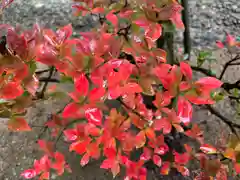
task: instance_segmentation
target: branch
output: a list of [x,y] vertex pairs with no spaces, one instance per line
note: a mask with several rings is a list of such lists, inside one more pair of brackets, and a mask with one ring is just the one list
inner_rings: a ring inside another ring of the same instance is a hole
[[149,122],[148,121],[148,120],[137,111],[134,109],[133,109],[130,107],[124,102],[119,98],[117,100],[127,109],[131,111],[131,112],[135,114],[145,121]]
[[212,114],[219,118],[223,122],[227,125],[228,125],[232,132],[239,138],[238,134],[235,128],[236,128],[240,129],[240,125],[235,123],[234,123],[224,116],[214,108],[210,105],[206,105],[207,110]]
[[46,77],[39,78],[39,81],[42,82],[49,82],[47,83],[52,82],[58,83],[61,82],[57,79],[53,79],[55,78],[50,79],[47,77]]
[[220,81],[223,77],[229,65],[230,66],[235,64],[238,65],[238,63],[232,63],[240,59],[240,56],[238,55],[236,55],[235,58],[232,59],[225,63],[225,64],[221,73],[219,77],[219,79]]
[[47,72],[51,71],[49,70],[51,69],[44,69],[46,70],[36,71],[35,74],[37,75]]
[[211,72],[210,70],[195,66],[191,66],[192,69],[196,71],[200,72],[208,76],[215,77],[217,76],[212,73]]
[[222,89],[223,87],[226,91],[230,91],[231,89],[235,89],[235,88],[240,90],[240,80],[236,81],[235,83],[231,84],[232,83],[227,83],[227,82],[222,85]]
[[[41,92],[40,93],[39,98],[43,98],[44,96],[44,94],[45,92],[49,81],[45,81],[45,83]],[[52,76],[54,71],[54,67],[51,67],[50,70],[49,75],[47,79],[50,80]]]

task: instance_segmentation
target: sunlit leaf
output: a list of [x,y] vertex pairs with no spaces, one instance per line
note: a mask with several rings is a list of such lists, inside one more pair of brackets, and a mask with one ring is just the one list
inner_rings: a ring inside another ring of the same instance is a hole
[[31,129],[25,119],[21,117],[14,117],[10,119],[7,124],[8,124],[8,126],[9,130],[14,131],[31,131]]

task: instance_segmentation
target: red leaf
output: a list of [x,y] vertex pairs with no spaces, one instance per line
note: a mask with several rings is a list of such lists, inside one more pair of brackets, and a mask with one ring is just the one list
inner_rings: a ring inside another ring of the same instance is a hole
[[240,163],[235,163],[234,166],[235,170],[237,174],[240,174]]
[[192,114],[192,106],[189,102],[189,101],[184,98],[180,96],[178,99],[177,105],[178,109],[178,110],[177,114],[180,119],[180,121],[184,123],[186,125],[187,125],[191,122]]
[[187,77],[190,81],[192,78],[192,70],[189,64],[184,62],[180,62],[180,67],[181,71],[185,77]]
[[25,170],[22,174],[21,172],[21,176],[22,176],[26,179],[30,179],[34,178],[37,174],[35,170],[33,169],[27,169],[29,170]]
[[30,94],[34,96],[35,96],[35,94],[37,90],[39,85],[39,81],[34,74],[27,82],[25,81],[24,83],[25,87]]
[[216,41],[216,43],[217,47],[221,49],[224,48],[224,44],[220,41]]
[[195,82],[197,83],[194,84],[199,85],[202,87],[202,88],[210,90],[214,89],[219,88],[221,87],[223,83],[219,80],[213,77],[204,77],[202,78]]
[[161,131],[159,130],[163,130],[164,135],[165,134],[169,134],[170,133],[172,129],[172,125],[171,124],[168,120],[167,118],[163,118],[159,120],[155,120],[154,123],[153,128],[154,126],[154,130]]
[[123,91],[124,93],[129,94],[139,93],[142,92],[142,89],[140,85],[136,83],[128,83],[124,86]]
[[55,65],[58,63],[57,54],[52,48],[50,45],[42,44],[40,46],[36,47],[36,61],[37,61],[50,66]]
[[137,19],[139,20],[135,20],[134,23],[139,26],[142,27],[146,28],[147,27],[149,26],[149,22],[147,20],[143,19]]
[[101,98],[105,95],[105,91],[106,92],[104,88],[100,87],[99,88],[95,88],[90,91],[89,95],[89,99],[92,104],[93,102],[101,100]]
[[114,27],[117,27],[118,23],[118,19],[116,15],[112,13],[109,13],[106,15],[106,19],[112,23]]
[[162,175],[168,175],[170,170],[170,162],[164,162],[162,165],[160,172]]
[[156,139],[156,135],[153,129],[149,127],[150,128],[145,129],[145,133],[149,140],[153,141],[153,143]]
[[68,129],[64,131],[64,135],[66,136],[67,140],[72,141],[73,141],[77,140],[78,136],[77,130],[75,129]]
[[146,161],[150,159],[151,159],[152,155],[152,152],[149,148],[145,147],[143,148],[143,152],[140,157],[140,160]]
[[145,37],[151,41],[152,42],[154,42],[161,36],[162,32],[162,28],[160,24],[157,23],[153,23],[149,25],[145,32]]
[[58,176],[60,176],[64,173],[65,163],[65,159],[63,154],[59,152],[55,152],[54,156],[55,162],[53,163],[51,167],[57,171]]
[[228,34],[227,33],[226,41],[229,46],[231,46],[235,45],[235,39],[232,35]]
[[89,122],[89,123],[93,123],[92,124],[100,126],[102,123],[102,111],[100,109],[96,108],[87,108],[85,111],[85,116]]
[[105,169],[110,169],[112,166],[114,159],[105,159],[102,163],[100,167],[100,168]]
[[18,84],[14,82],[9,82],[9,83],[4,85],[1,90],[1,95],[3,99],[13,99],[17,98],[17,97],[22,95],[24,91],[23,90],[20,84]]
[[62,43],[70,37],[71,37],[73,31],[72,26],[73,25],[69,24],[61,28],[56,31],[58,41],[60,42],[58,43]]
[[89,156],[86,152],[86,154],[84,154],[80,162],[81,166],[84,166],[88,164],[89,160]]
[[184,176],[189,176],[190,174],[189,170],[185,167],[180,165],[175,165],[175,167],[178,171],[179,172]]
[[160,146],[159,147],[154,149],[154,153],[161,155],[162,155],[166,154],[169,150],[169,147],[165,144],[164,144]]
[[162,164],[162,160],[160,156],[156,155],[155,156],[154,154],[153,159],[154,164],[155,164],[160,167]]
[[76,78],[74,80],[75,87],[78,93],[82,96],[86,96],[88,94],[89,88],[89,83],[85,75],[83,74],[81,74]]
[[71,103],[67,105],[64,109],[62,114],[63,118],[81,118],[84,114],[85,113],[81,112],[81,107],[76,103]]
[[31,129],[25,119],[21,117],[13,117],[13,118],[9,120],[7,124],[8,124],[8,126],[9,130],[14,131],[31,131]]
[[116,161],[115,161],[112,166],[111,169],[112,175],[113,173],[113,177],[114,179],[117,175],[117,173],[118,175],[120,171],[120,167],[118,162]]
[[144,131],[141,131],[137,134],[136,139],[136,148],[140,148],[144,146],[146,142],[146,138],[145,133]]
[[174,158],[175,162],[182,165],[186,165],[189,161],[191,156],[187,153],[179,154],[181,153],[174,152]]
[[53,154],[53,143],[52,142],[48,142],[44,140],[38,140],[38,145],[40,146],[41,150],[42,150],[47,154],[51,156],[53,156],[54,152]]
[[200,149],[202,151],[206,154],[216,154],[217,153],[217,149],[212,146],[208,144],[205,144],[201,146]]
[[87,148],[88,144],[89,146],[90,140],[88,139],[84,141],[78,141],[71,144],[69,148],[69,151],[75,151],[79,154],[81,155],[86,152]]
[[23,37],[25,36],[20,36],[15,32],[16,31],[12,29],[8,29],[7,35],[7,39],[8,47],[14,52],[21,57],[25,57],[27,52],[27,43],[25,38]]

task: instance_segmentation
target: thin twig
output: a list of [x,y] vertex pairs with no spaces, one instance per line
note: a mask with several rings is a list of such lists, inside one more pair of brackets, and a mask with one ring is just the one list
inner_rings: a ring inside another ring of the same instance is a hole
[[131,111],[131,112],[135,114],[145,121],[149,121],[137,111],[134,109],[133,109],[130,107],[119,98],[117,100],[127,109]]
[[[47,80],[44,84],[43,88],[39,96],[40,99],[41,97],[41,100],[44,96],[44,94],[46,90],[48,83],[48,82]],[[48,78],[48,80],[51,79],[52,76],[54,71],[54,67],[51,67],[50,70]]]
[[235,128],[239,128],[240,130],[240,125],[235,123],[234,123],[224,116],[213,107],[210,105],[206,105],[207,110],[212,114],[219,118],[223,122],[227,125],[228,125],[232,132],[240,139],[238,134]]
[[195,71],[198,71],[208,76],[215,77],[217,76],[213,74],[213,72],[212,74],[210,70],[199,67],[193,66],[190,67]]
[[75,120],[74,120],[70,122],[64,127],[63,127],[61,131],[56,139],[54,145],[56,150],[57,144],[61,138],[64,133],[65,130],[72,125],[78,122],[84,121],[86,119],[77,119]]
[[53,78],[49,79],[48,77],[41,77],[43,78],[39,78],[39,82],[49,82],[47,83],[52,82],[58,83],[61,82],[57,79]]
[[35,74],[38,75],[43,73],[51,71],[49,70],[51,69],[46,69],[44,70],[36,71]]
[[238,55],[237,54],[234,58],[225,63],[225,64],[221,73],[219,77],[219,79],[220,81],[223,77],[228,67],[229,66],[234,62],[240,59],[240,56]]

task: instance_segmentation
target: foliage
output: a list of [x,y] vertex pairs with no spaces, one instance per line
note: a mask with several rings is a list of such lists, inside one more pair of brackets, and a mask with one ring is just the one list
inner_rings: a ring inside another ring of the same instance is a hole
[[[167,65],[166,52],[156,46],[156,42],[162,34],[164,28],[174,30],[169,23],[174,25],[176,29],[184,28],[181,18],[181,5],[175,1],[142,0],[134,1],[121,0],[115,3],[107,0],[87,1],[74,0],[78,3],[73,6],[76,15],[89,15],[96,16],[101,24],[90,32],[80,32],[81,38],[72,38],[72,26],[69,24],[55,31],[48,29],[43,29],[37,24],[30,30],[20,31],[8,25],[0,26],[7,31],[6,40],[6,46],[1,47],[0,71],[2,75],[0,81],[1,117],[9,117],[8,128],[14,131],[27,131],[32,130],[24,118],[26,110],[36,98],[44,98],[47,82],[55,81],[59,83],[73,83],[75,91],[65,94],[72,99],[62,111],[53,115],[50,121],[46,122],[46,127],[52,129],[52,134],[58,140],[63,134],[67,141],[71,143],[69,150],[82,156],[80,164],[85,167],[91,159],[104,158],[101,168],[110,170],[115,178],[123,166],[126,171],[125,179],[146,179],[147,171],[147,164],[151,163],[154,170],[161,174],[166,176],[173,167],[184,176],[190,175],[187,165],[190,160],[198,160],[203,171],[200,176],[212,178],[225,179],[227,170],[221,158],[229,159],[233,162],[236,173],[240,172],[239,157],[239,141],[234,139],[230,141],[228,146],[219,150],[204,142],[201,131],[197,124],[191,122],[193,108],[191,104],[200,105],[210,105],[215,103],[213,93],[218,87],[230,88],[230,84],[224,84],[217,78],[210,75],[194,81],[192,77],[192,68],[187,62],[182,61],[177,65]],[[72,172],[66,161],[63,154],[57,151],[53,142],[39,140],[38,143],[45,155],[39,160],[35,160],[34,165],[31,169],[25,170],[21,175],[27,179],[39,176],[39,180],[48,179],[53,171],[59,176],[63,174],[65,170]],[[41,79],[37,77],[36,63],[42,63],[50,66],[48,79]],[[200,147],[199,152],[186,144],[178,142],[178,136],[185,136],[196,140]],[[105,105],[106,100],[119,102],[121,106],[117,109],[109,107]],[[60,81],[51,79],[52,73],[56,70],[63,76]],[[229,46],[239,46],[239,43],[228,37]],[[40,82],[46,81],[42,91],[38,92]],[[218,41],[218,46],[222,48],[223,44]],[[54,87],[49,91],[54,92]]]

